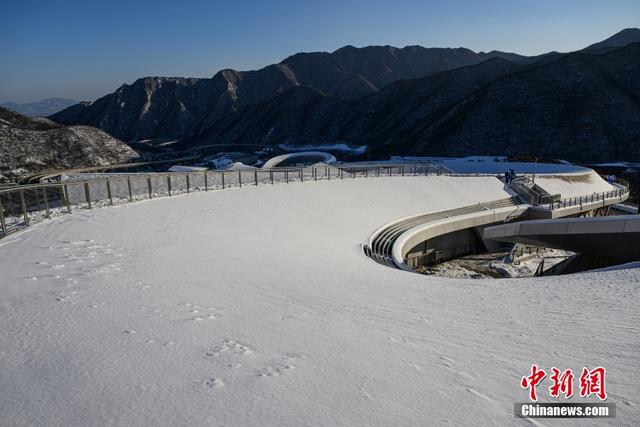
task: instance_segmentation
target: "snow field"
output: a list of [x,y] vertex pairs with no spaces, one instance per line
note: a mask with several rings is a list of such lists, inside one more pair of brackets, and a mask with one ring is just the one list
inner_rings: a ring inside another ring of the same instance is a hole
[[[513,418],[513,403],[527,401],[519,382],[532,363],[563,368],[606,366],[610,401],[617,404],[616,426],[640,424],[638,393],[639,372],[638,297],[640,269],[635,268],[542,279],[462,280],[429,277],[384,267],[363,256],[360,246],[379,225],[410,215],[507,197],[500,182],[492,177],[464,178],[429,176],[316,182],[235,189],[157,199],[142,203],[75,213],[33,226],[0,242],[0,390],[0,420],[7,425],[435,425],[451,422],[457,425],[525,424]],[[607,425],[607,421],[563,420],[557,425]]]

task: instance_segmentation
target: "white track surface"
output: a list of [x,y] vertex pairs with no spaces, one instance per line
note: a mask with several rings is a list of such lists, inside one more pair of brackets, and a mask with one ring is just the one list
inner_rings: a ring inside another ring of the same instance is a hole
[[298,158],[303,158],[316,157],[318,158],[317,162],[332,163],[336,162],[336,158],[332,154],[324,152],[318,151],[304,151],[300,152],[290,153],[274,157],[266,161],[262,168],[265,169],[269,169],[277,166],[281,163],[286,160],[290,160]]
[[560,175],[540,175],[536,176],[535,183],[549,193],[553,195],[557,194],[561,194],[562,198],[589,195],[595,193],[609,192],[617,188],[607,182],[594,171],[586,173],[580,173]]
[[[513,418],[513,402],[525,402],[528,394],[518,384],[534,362],[546,368],[607,367],[609,402],[617,404],[616,425],[640,425],[640,334],[640,269],[625,269],[544,279],[462,280],[429,277],[384,267],[363,256],[360,246],[377,227],[400,217],[508,196],[495,178],[409,177],[351,180],[254,187],[188,195],[78,213],[41,223],[0,242],[0,425],[439,425],[450,421],[457,425],[499,425],[526,424]],[[605,425],[604,420],[550,423],[546,425]],[[538,393],[547,400],[547,379]]]

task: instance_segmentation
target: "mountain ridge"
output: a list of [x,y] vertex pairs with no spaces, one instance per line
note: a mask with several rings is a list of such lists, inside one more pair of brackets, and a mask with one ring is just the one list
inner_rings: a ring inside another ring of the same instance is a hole
[[0,105],[0,107],[6,108],[24,115],[33,117],[38,116],[42,117],[49,116],[58,112],[77,103],[77,101],[70,99],[56,97],[58,98],[48,98],[36,101],[25,103],[6,102]]
[[637,43],[640,42],[640,28],[627,28],[622,30],[610,37],[600,42],[590,45],[583,49],[585,51],[596,51],[604,49],[614,49],[623,47],[633,43]]
[[[565,55],[553,61],[544,61],[525,68],[497,58],[477,65],[444,72],[417,80],[396,82],[377,93],[356,101],[347,102],[303,92],[297,93],[295,108],[287,110],[280,108],[284,100],[279,97],[229,115],[214,127],[193,138],[184,141],[185,147],[214,142],[220,143],[269,143],[274,141],[303,144],[349,143],[370,145],[372,154],[378,157],[391,154],[424,155],[464,155],[476,153],[520,155],[538,153],[579,160],[597,156],[613,160],[622,156],[633,161],[639,156],[640,148],[634,138],[640,140],[639,105],[637,98],[640,91],[640,43],[603,54],[581,51]],[[597,97],[611,103],[630,98],[614,113],[601,107]],[[506,91],[502,97],[496,96],[487,107],[482,94],[491,90]],[[484,121],[470,120],[494,104],[501,108],[484,114]],[[537,120],[548,123],[547,128],[521,125]],[[571,104],[582,103],[580,115],[571,111]],[[563,96],[544,90],[555,85]],[[470,127],[464,133],[457,132],[465,124]],[[517,110],[528,110],[530,115],[517,114]],[[608,151],[599,154],[599,149],[609,145]],[[522,102],[522,93],[532,97]],[[544,105],[544,108],[532,108],[528,105]],[[588,134],[580,135],[581,126]],[[567,111],[557,112],[559,105]],[[266,134],[273,141],[264,141]],[[626,123],[615,118],[625,117]],[[546,81],[542,87],[537,81]]]
[[[115,91],[89,104],[77,104],[51,116],[54,121],[64,124],[84,124],[98,127],[124,140],[160,138],[186,138],[196,134],[210,126],[226,114],[268,99],[296,86],[305,85],[315,88],[328,95],[344,99],[357,99],[374,93],[397,80],[419,78],[445,70],[478,63],[491,57],[509,53],[478,54],[466,48],[427,48],[416,46],[397,48],[390,46],[371,46],[360,48],[346,46],[333,52],[296,53],[277,63],[252,71],[221,70],[209,79],[174,77],[143,77],[128,85],[122,85]],[[169,90],[159,90],[163,83],[176,86]],[[154,90],[141,92],[140,86],[154,86]],[[149,109],[154,110],[157,117],[147,116]],[[157,105],[145,107],[149,102]],[[136,107],[128,107],[132,102]]]
[[[540,68],[552,69],[558,61],[583,55],[605,55],[621,49],[618,45],[640,38],[640,29],[627,29],[576,52],[565,53],[551,52],[535,56],[524,56],[508,52],[493,51],[477,53],[465,48],[427,48],[415,45],[399,48],[387,45],[358,48],[348,45],[331,52],[302,52],[291,55],[277,63],[252,71],[221,70],[210,78],[156,77],[141,78],[89,104],[77,104],[53,116],[54,120],[66,124],[78,122],[102,128],[126,140],[169,138],[181,140],[180,147],[222,142],[229,143],[248,142],[263,144],[305,144],[339,142],[371,145],[371,153],[389,154],[396,150],[397,154],[446,153],[445,149],[435,150],[439,137],[443,146],[456,121],[465,121],[465,111],[482,101],[473,93],[501,78],[514,79]],[[543,76],[548,85],[567,78],[566,73],[583,74],[592,78],[591,61],[580,61],[580,69],[562,70],[555,76]],[[520,87],[518,96],[526,99],[529,93],[538,90],[536,82],[530,82],[528,87]],[[610,94],[612,82],[605,79],[594,90]],[[571,92],[566,92],[567,100],[575,98]],[[453,106],[457,102],[464,103],[465,108]],[[577,93],[582,89],[577,86],[572,89]],[[600,70],[607,68],[598,62]],[[554,123],[556,131],[561,123]],[[460,148],[451,151],[464,152]]]

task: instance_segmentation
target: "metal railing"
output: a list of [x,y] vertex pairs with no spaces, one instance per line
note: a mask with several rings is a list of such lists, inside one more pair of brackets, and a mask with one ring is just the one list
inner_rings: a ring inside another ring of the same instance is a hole
[[553,210],[562,208],[587,204],[593,204],[602,201],[604,205],[608,199],[619,199],[629,194],[629,183],[622,179],[617,179],[613,185],[617,188],[616,189],[604,192],[596,193],[580,196],[569,197],[549,202],[548,204],[549,210]]
[[509,186],[520,195],[520,197],[531,205],[542,206],[547,206],[551,210],[585,204],[590,204],[611,199],[620,198],[629,194],[629,182],[618,178],[613,184],[616,188],[610,191],[578,196],[562,198],[560,194],[546,194],[538,192],[534,189],[533,181],[527,176],[517,177]]
[[[450,176],[488,176],[488,174],[466,174],[456,173],[441,165],[429,163],[414,163],[416,164],[333,165],[287,168],[232,170],[213,170],[186,172],[137,173],[131,174],[98,174],[94,176],[51,182],[23,185],[0,185],[0,239],[33,223],[76,210],[91,209],[98,206],[119,204],[195,191],[210,191],[242,186],[339,179],[393,176],[441,175]],[[617,180],[616,189],[608,192],[551,201],[547,207],[551,210],[581,204],[621,197],[629,193],[629,184],[623,180]]]
[[513,190],[525,201],[530,204],[534,205],[538,205],[542,196],[540,193],[536,192],[533,188],[534,185],[532,180],[526,176],[521,176],[513,180],[508,186]]
[[511,258],[513,264],[518,265],[521,260],[519,259],[526,257],[530,255],[535,255],[539,254],[540,250],[540,246],[536,245],[524,244],[515,244],[509,253],[508,257]]
[[268,184],[370,177],[433,175],[450,175],[450,171],[438,165],[421,163],[416,164],[365,165],[349,166],[334,165],[288,168],[234,170],[213,170],[186,172],[139,173],[133,174],[101,174],[54,182],[0,187],[0,239],[33,223],[59,215],[101,206],[133,202],[137,200],[165,197],[195,191],[206,191],[221,190],[234,187],[253,186]]

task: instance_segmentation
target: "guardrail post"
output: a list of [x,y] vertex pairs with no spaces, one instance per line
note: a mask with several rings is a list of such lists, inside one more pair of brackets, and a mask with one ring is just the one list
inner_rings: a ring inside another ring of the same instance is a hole
[[330,180],[331,179],[329,166],[325,166],[326,176],[327,174],[327,180]]
[[47,190],[47,186],[43,187],[43,196],[45,208],[46,216],[47,219],[50,219],[50,213],[48,199]]
[[40,199],[38,193],[38,189],[36,188],[34,188],[34,191],[36,203],[36,210],[40,210]]
[[127,178],[127,182],[129,197],[130,202],[132,202],[133,201],[132,194],[131,180],[129,176]]
[[254,181],[256,187],[258,184],[257,170],[255,171],[254,172]]
[[312,167],[313,177],[314,177],[314,181],[317,181],[317,171],[315,167]]
[[4,208],[1,199],[0,200],[0,226],[2,227],[3,237],[7,235],[8,234],[6,226],[5,218],[4,213]]
[[273,171],[272,169],[269,170],[270,180],[271,184],[274,184]]
[[67,209],[68,213],[70,213],[72,212],[69,198],[67,185],[65,184],[63,187],[63,198],[65,202]]
[[287,185],[289,182],[289,177],[288,170],[285,170],[285,178]]
[[186,181],[187,193],[190,193],[190,174],[188,173],[186,173],[185,178],[186,176]]
[[343,169],[339,169],[340,173],[339,171],[340,179],[341,179],[345,178],[343,176]]
[[152,199],[152,188],[151,179],[148,175],[147,177],[147,181],[148,193],[149,199]]
[[15,210],[13,200],[12,201],[13,197],[12,198],[13,193],[9,192],[10,193],[7,193],[8,200],[9,212],[10,216],[15,216]]
[[172,194],[171,177],[169,173],[166,177],[167,181],[167,185],[168,193],[169,196],[172,196]]
[[28,215],[26,205],[24,194],[24,190],[20,190],[19,194],[20,196],[22,212],[24,217],[25,223],[28,227],[29,224],[29,222]]
[[89,209],[92,209],[92,207],[90,195],[90,191],[88,182],[85,182],[84,184],[85,198],[88,205]]
[[224,170],[222,173],[221,171],[222,183],[222,189],[225,189],[225,175]]
[[404,176],[405,174],[405,167],[403,164],[401,167],[401,176]]
[[242,179],[241,170],[239,170],[238,173],[238,177],[239,187],[242,187]]
[[111,188],[110,181],[107,177],[106,182],[107,193],[108,197],[110,206],[111,205],[113,205],[112,197],[112,193]]
[[208,191],[208,176],[207,171],[204,171],[204,179],[205,191]]
[[303,172],[301,167],[298,171],[299,171],[299,178],[302,183],[303,181]]

